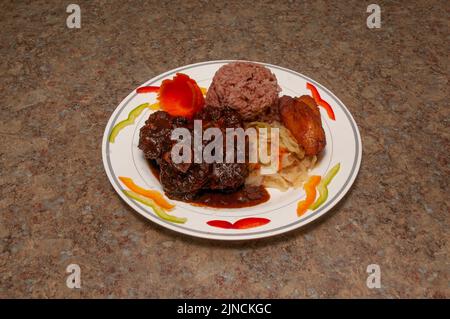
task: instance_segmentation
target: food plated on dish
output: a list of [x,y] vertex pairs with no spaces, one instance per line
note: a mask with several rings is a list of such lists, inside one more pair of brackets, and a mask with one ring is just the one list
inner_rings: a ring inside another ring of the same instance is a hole
[[[225,235],[244,230],[252,232],[232,239],[264,237],[253,230],[266,228],[273,224],[276,229],[284,218],[280,213],[280,221],[274,222],[273,213],[281,208],[268,209],[283,203],[298,220],[307,215],[314,215],[329,199],[329,188],[339,174],[342,164],[331,152],[333,138],[330,133],[329,125],[339,121],[340,117],[312,81],[304,81],[304,94],[287,94],[280,84],[274,70],[262,64],[244,61],[234,61],[227,63],[220,63],[214,72],[198,70],[212,77],[205,80],[183,72],[173,72],[160,81],[160,85],[142,85],[130,97],[140,101],[150,100],[132,107],[121,121],[117,116],[109,123],[104,142],[104,159],[108,174],[114,185],[130,202],[142,204],[160,220],[174,224],[173,229],[189,224],[192,217],[195,230],[183,228],[183,232],[203,237],[227,239]],[[115,173],[112,178],[111,148],[125,148],[122,134],[128,141],[136,173]],[[360,153],[354,160],[359,168]],[[354,143],[356,148],[360,142],[358,134]],[[356,175],[354,166],[351,173],[352,180]],[[146,208],[139,204],[139,211]],[[130,127],[134,127],[132,137]],[[201,85],[208,81],[210,85]]]

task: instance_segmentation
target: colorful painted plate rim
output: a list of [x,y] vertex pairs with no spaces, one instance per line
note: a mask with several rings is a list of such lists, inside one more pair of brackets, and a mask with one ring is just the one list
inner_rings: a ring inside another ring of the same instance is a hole
[[[355,157],[353,162],[351,171],[346,180],[343,187],[329,200],[321,207],[308,216],[290,224],[262,231],[246,233],[234,233],[236,234],[200,231],[187,228],[179,224],[175,224],[159,218],[156,215],[148,214],[142,206],[129,198],[123,193],[123,189],[119,182],[117,177],[112,173],[112,169],[109,157],[109,136],[114,123],[122,110],[132,98],[136,96],[135,89],[124,99],[119,104],[115,109],[109,119],[103,135],[102,146],[102,158],[106,173],[110,182],[115,190],[123,200],[137,212],[144,217],[158,224],[163,227],[183,234],[207,239],[224,240],[248,240],[269,237],[288,232],[306,225],[319,218],[331,210],[347,193],[356,179],[360,168],[362,156],[362,145],[360,133],[357,125],[353,117],[350,112],[341,100],[334,95],[330,90],[316,81],[298,72],[280,66],[262,62],[250,61],[246,61],[260,64],[272,68],[287,72],[294,75],[302,78],[324,91],[333,98],[334,102],[342,109],[351,125],[355,140]],[[215,60],[196,63],[183,66],[165,72],[145,82],[140,86],[149,85],[177,72],[200,66],[211,64],[220,64],[234,62],[238,60]]]

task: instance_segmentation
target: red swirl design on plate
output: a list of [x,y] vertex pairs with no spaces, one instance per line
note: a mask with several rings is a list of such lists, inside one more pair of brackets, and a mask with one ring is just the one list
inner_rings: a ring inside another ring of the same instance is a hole
[[212,220],[207,222],[207,224],[213,227],[215,227],[227,229],[247,229],[262,226],[269,223],[270,219],[265,218],[249,217],[250,218],[245,218],[235,221],[237,222],[232,223],[228,221],[222,220]]

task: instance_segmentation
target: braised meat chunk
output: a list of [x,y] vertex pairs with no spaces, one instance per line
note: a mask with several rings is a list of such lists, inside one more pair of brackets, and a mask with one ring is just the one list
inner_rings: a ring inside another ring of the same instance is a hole
[[[225,190],[230,191],[235,190],[244,184],[249,172],[247,163],[237,163],[237,153],[235,148],[235,163],[211,163],[212,169],[209,183],[207,185],[206,189],[219,190]],[[239,114],[235,111],[226,107],[221,109],[213,107],[207,107],[196,115],[195,119],[201,119],[204,130],[211,127],[219,128],[223,134],[223,145],[226,145],[225,133],[227,128],[242,128],[243,126],[242,120]]]
[[146,121],[144,126],[140,129],[139,149],[143,151],[146,158],[154,160],[161,158],[164,153],[171,149],[172,145],[170,137],[173,129],[177,127],[183,127],[187,126],[188,122],[186,119],[179,117],[174,117],[163,111],[158,111],[151,114]]
[[239,114],[235,111],[227,107],[219,108],[209,106],[203,109],[195,115],[194,120],[202,120],[203,129],[214,127],[220,128],[225,134],[225,128],[234,128],[243,127],[243,123],[241,118]]
[[319,110],[314,100],[309,96],[304,95],[299,98],[294,98],[287,96],[282,96],[279,101],[279,111],[282,122],[289,130],[298,142],[304,149],[306,155],[317,155],[323,150],[326,144],[326,140],[325,133],[323,129]]
[[208,182],[211,169],[209,164],[192,164],[186,172],[182,172],[178,170],[172,165],[166,161],[159,161],[160,173],[160,181],[166,194],[173,199],[186,200],[194,199],[197,194],[205,185]]
[[244,163],[213,163],[212,166],[211,179],[210,177],[209,189],[218,190],[234,190],[245,184],[245,179],[249,176],[248,165]]
[[[191,162],[185,163],[176,163],[172,160],[171,151],[176,142],[171,140],[172,131],[176,128],[187,128],[191,135],[191,141],[194,141],[194,127],[193,120],[202,120],[202,132],[208,128],[214,127],[218,128],[224,133],[227,128],[235,128],[242,127],[242,119],[236,111],[226,108],[221,109],[210,107],[206,107],[196,115],[192,121],[181,117],[174,117],[163,111],[159,111],[151,114],[140,131],[139,147],[144,153],[145,158],[149,160],[155,160],[160,170],[159,178],[164,190],[170,198],[182,200],[192,200],[204,190],[234,191],[243,186],[249,173],[247,163],[205,163],[193,163],[193,145],[191,145]],[[209,141],[203,140],[202,151]],[[223,136],[225,146],[225,133]]]

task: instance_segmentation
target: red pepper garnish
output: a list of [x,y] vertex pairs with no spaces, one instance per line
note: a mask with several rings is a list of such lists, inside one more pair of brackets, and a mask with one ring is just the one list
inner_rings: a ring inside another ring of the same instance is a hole
[[139,87],[141,88],[136,89],[136,93],[155,93],[159,91],[160,87],[154,86],[145,86],[143,87]]
[[214,227],[229,229],[233,228],[233,224],[227,221],[221,220],[210,220],[212,221],[208,221],[207,224]]
[[310,90],[314,99],[317,104],[323,107],[326,111],[330,119],[335,120],[335,115],[333,110],[329,104],[324,100],[321,97],[317,89],[313,84],[309,83],[307,83],[306,88]]
[[270,222],[270,220],[265,218],[260,218],[252,217],[248,218],[240,219],[233,224],[233,228],[238,229],[245,229],[257,227],[264,225]]
[[233,223],[227,221],[221,220],[212,220],[207,222],[208,225],[215,227],[223,228],[228,229],[247,229],[261,226],[266,224],[270,222],[270,220],[265,218],[250,217],[248,218],[244,218],[237,221]]

